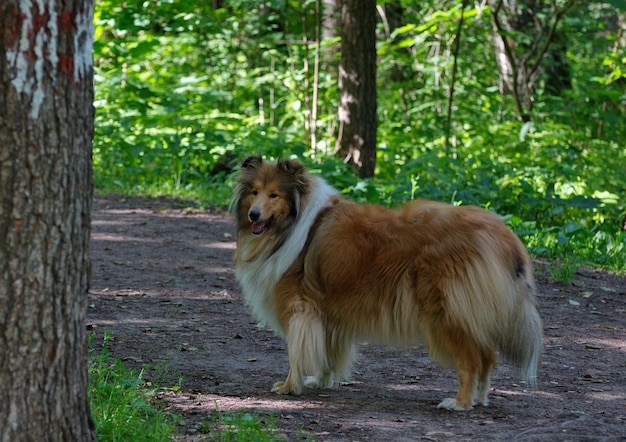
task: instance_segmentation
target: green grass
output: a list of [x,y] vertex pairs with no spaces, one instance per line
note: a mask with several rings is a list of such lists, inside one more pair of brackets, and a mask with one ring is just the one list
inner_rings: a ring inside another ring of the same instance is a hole
[[150,442],[169,441],[171,436],[177,433],[176,423],[178,418],[173,414],[164,412],[151,404],[151,400],[156,391],[156,387],[151,387],[143,380],[141,371],[129,370],[123,365],[119,359],[112,359],[107,343],[112,338],[111,334],[105,332],[104,344],[100,353],[96,353],[91,341],[94,335],[90,335],[89,394],[89,399],[96,426],[95,430],[99,441],[123,441]]
[[218,410],[214,417],[208,417],[204,423],[201,431],[212,441],[229,442],[270,442],[288,440],[285,435],[278,433],[276,425],[278,417],[272,414],[265,415],[243,412],[223,413]]
[[579,267],[579,262],[574,258],[565,257],[567,258],[562,261],[556,261],[550,262],[547,266],[547,270],[552,279],[566,284],[570,283],[575,275]]

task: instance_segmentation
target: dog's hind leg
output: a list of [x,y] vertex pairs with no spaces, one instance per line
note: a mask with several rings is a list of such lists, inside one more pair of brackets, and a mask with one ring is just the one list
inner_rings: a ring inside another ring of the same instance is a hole
[[485,387],[484,383],[479,394],[479,378],[484,381],[488,373],[483,370],[484,354],[476,342],[459,327],[449,323],[437,324],[438,334],[424,335],[426,344],[432,357],[444,366],[455,366],[459,382],[459,388],[455,398],[445,398],[439,403],[438,408],[459,411],[472,409],[476,399]]
[[286,335],[290,368],[287,378],[284,382],[278,382],[274,384],[272,391],[281,394],[300,394],[305,383],[307,387],[324,388],[330,381],[330,369],[326,352],[325,331],[322,321],[314,307],[303,303],[296,308],[291,317]]
[[494,349],[482,352],[482,364],[479,373],[477,386],[473,400],[473,404],[480,404],[484,406],[487,406],[489,402],[488,397],[490,386],[490,375],[491,369],[497,367],[497,361]]
[[471,410],[477,382],[477,376],[475,371],[468,367],[457,367],[457,373],[460,383],[456,398],[446,398],[439,403],[438,408],[441,408],[456,411]]
[[356,354],[356,348],[354,336],[339,327],[328,326],[326,333],[326,340],[328,360],[329,364],[337,382],[348,381],[350,377],[351,371]]

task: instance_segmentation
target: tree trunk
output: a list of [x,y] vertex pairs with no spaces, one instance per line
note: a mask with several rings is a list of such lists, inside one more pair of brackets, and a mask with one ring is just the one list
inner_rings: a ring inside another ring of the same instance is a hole
[[538,79],[545,69],[541,64],[547,59],[552,62],[552,70],[548,69],[546,73],[548,85],[547,91],[554,94],[569,86],[569,69],[566,62],[564,40],[559,44],[554,42],[560,40],[557,29],[559,22],[565,13],[575,4],[577,0],[565,0],[559,7],[555,2],[520,0],[488,0],[494,32],[494,43],[497,63],[501,74],[501,94],[507,90],[512,93],[520,119],[525,122],[530,121]]
[[361,177],[371,177],[374,173],[376,161],[376,132],[377,128],[376,109],[376,42],[375,38],[376,18],[376,0],[343,0],[341,14],[341,58],[339,72],[340,101],[339,106],[339,129],[336,152],[347,162],[356,165]]
[[[321,41],[332,40],[336,39],[339,35],[339,14],[341,6],[339,3],[342,0],[317,0],[322,2],[321,9],[322,16],[321,31]],[[334,73],[337,69],[337,63],[336,59],[337,49],[336,45],[325,44],[321,55],[322,57],[322,62],[325,70],[329,70]]]
[[95,441],[88,399],[87,345],[85,325],[92,184],[93,94],[92,48],[93,40],[93,2],[89,0],[1,0],[0,5],[0,201],[0,378],[0,441]]

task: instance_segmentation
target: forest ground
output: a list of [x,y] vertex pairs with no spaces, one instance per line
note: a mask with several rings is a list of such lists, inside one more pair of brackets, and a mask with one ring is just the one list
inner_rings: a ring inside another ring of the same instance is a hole
[[285,378],[288,365],[285,342],[257,323],[246,309],[233,275],[234,229],[232,218],[221,212],[192,209],[186,204],[167,199],[109,197],[97,197],[94,204],[91,248],[92,270],[87,327],[96,334],[95,345],[101,347],[105,330],[115,336],[108,343],[113,357],[121,359],[129,369],[144,369],[144,378],[161,386],[178,388],[160,390],[155,402],[181,416],[180,440],[212,440],[218,414],[238,412],[275,416],[276,437],[288,440],[346,441],[404,441],[423,440],[614,441],[626,439],[626,279],[607,272],[579,268],[570,283],[555,282],[549,276],[544,263],[536,262],[539,305],[545,329],[545,351],[542,358],[537,389],[530,389],[520,381],[515,370],[503,361],[493,375],[489,406],[460,413],[437,409],[440,399],[456,394],[456,374],[433,363],[423,348],[407,350],[362,344],[351,382],[330,390],[305,390],[301,396],[279,396],[269,391],[274,382]]

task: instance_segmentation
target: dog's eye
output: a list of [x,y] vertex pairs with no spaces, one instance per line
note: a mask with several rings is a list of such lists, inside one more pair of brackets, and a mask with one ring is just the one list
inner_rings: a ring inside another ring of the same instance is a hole
[[269,198],[274,199],[272,198],[276,198],[279,196],[275,193],[271,193],[269,196]]
[[254,196],[256,196],[258,193],[258,191],[254,190],[250,193]]

